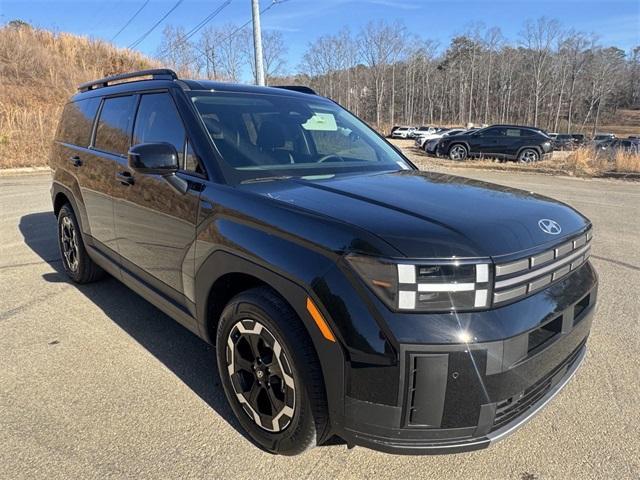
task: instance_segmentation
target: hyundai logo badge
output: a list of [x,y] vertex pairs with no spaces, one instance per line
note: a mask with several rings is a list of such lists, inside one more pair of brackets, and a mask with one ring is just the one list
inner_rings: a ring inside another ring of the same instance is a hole
[[544,232],[551,235],[556,235],[560,234],[562,230],[560,225],[556,221],[549,219],[540,219],[538,222],[540,229]]

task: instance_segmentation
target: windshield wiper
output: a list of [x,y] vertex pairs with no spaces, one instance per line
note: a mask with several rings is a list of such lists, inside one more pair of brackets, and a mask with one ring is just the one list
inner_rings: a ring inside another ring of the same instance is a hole
[[269,176],[265,177],[260,177],[244,180],[240,184],[254,183],[271,181],[278,180],[286,180],[294,177],[291,176]]

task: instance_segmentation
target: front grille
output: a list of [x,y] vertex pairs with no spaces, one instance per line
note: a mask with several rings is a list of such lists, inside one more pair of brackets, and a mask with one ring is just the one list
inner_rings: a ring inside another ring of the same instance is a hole
[[554,385],[553,380],[556,375],[561,372],[563,376],[574,364],[578,358],[581,350],[586,342],[586,338],[579,345],[564,361],[541,379],[518,395],[509,398],[498,403],[496,407],[496,413],[493,424],[492,431],[499,429],[517,417],[524,413],[539,400],[545,396]]
[[586,262],[590,254],[592,231],[590,230],[585,233],[541,253],[514,261],[508,263],[496,264],[495,271],[495,282],[493,296],[493,305],[499,305],[514,301],[544,288],[566,276]]

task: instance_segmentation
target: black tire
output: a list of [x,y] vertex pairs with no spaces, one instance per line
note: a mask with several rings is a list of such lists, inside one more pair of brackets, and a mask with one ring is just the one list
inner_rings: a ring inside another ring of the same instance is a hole
[[65,272],[75,283],[82,284],[93,282],[100,279],[104,276],[104,271],[96,264],[92,260],[87,253],[84,245],[80,228],[74,212],[69,204],[65,204],[61,208],[58,214],[58,241],[60,254]]
[[468,156],[468,148],[463,144],[457,143],[452,145],[449,149],[448,155],[451,160],[457,161],[461,161],[465,160]]
[[534,163],[540,160],[540,153],[536,149],[532,148],[524,148],[518,155],[518,162],[523,163]]
[[[324,384],[317,355],[304,326],[294,311],[281,297],[268,287],[258,287],[239,294],[232,299],[222,312],[216,334],[217,363],[225,394],[239,422],[257,445],[268,452],[286,455],[295,455],[315,446],[324,433],[328,423]],[[264,351],[268,351],[276,342],[280,345],[282,353],[280,357],[274,357],[275,348],[271,349],[270,362],[262,361],[258,355],[251,369],[236,366],[236,361],[245,365],[251,363],[245,354],[240,354],[240,343],[260,342],[262,338]],[[264,378],[274,379],[278,376],[269,368],[282,369],[289,378],[265,385]],[[283,407],[274,414],[274,390],[284,397]],[[263,415],[258,400],[268,398],[263,404],[267,404],[271,412]],[[292,408],[293,414],[280,415],[286,408]],[[259,395],[252,395],[254,388],[261,390]],[[258,375],[260,367],[266,370],[264,374]],[[238,328],[239,323],[246,332],[240,332]],[[288,383],[292,378],[293,386]]]

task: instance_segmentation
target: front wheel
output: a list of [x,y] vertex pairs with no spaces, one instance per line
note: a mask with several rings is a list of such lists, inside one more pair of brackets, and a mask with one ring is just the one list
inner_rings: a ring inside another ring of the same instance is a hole
[[460,144],[455,144],[450,148],[449,153],[449,158],[452,160],[461,161],[466,159],[468,155],[467,149],[464,145]]
[[538,151],[534,149],[529,148],[521,151],[518,157],[518,161],[521,163],[530,163],[537,162],[540,158]]
[[272,453],[294,455],[316,445],[319,436],[323,433],[327,420],[325,395],[319,364],[310,339],[300,320],[288,304],[273,291],[265,287],[245,291],[233,298],[223,311],[219,322],[216,339],[218,368],[227,399],[242,426],[259,446]]

